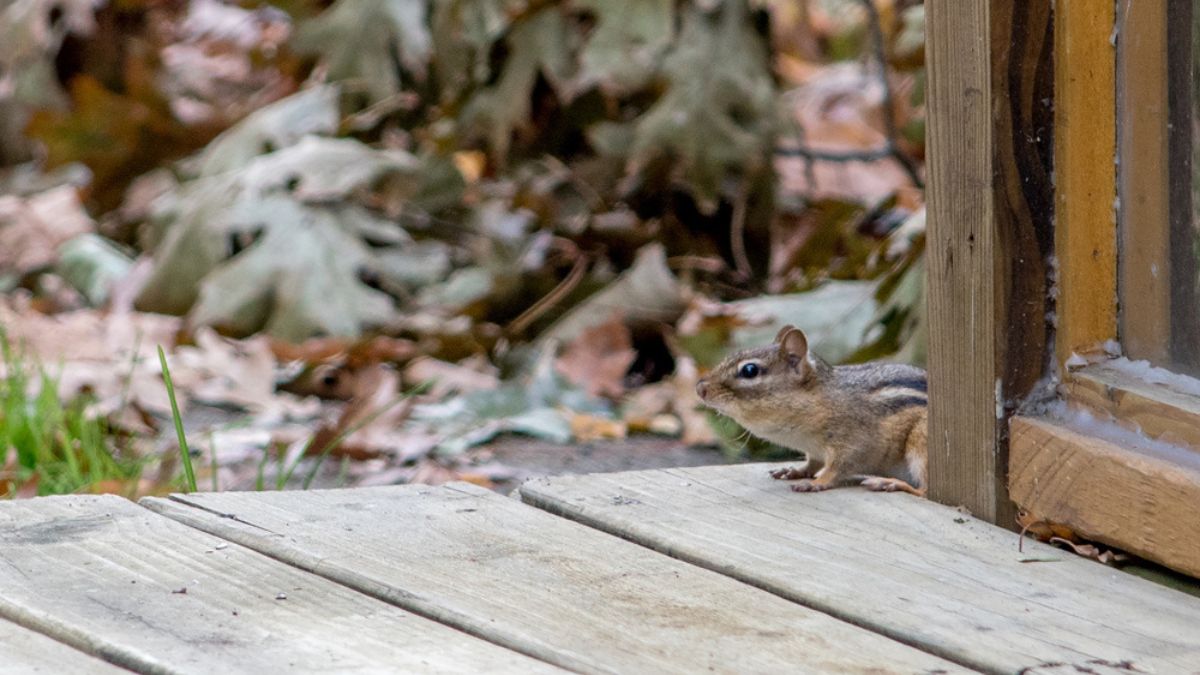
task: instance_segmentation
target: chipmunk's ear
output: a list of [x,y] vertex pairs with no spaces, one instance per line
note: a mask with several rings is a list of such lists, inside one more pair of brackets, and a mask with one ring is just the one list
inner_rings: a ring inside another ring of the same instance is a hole
[[790,366],[798,370],[808,365],[808,342],[806,336],[801,330],[789,325],[780,332],[776,339],[782,355]]

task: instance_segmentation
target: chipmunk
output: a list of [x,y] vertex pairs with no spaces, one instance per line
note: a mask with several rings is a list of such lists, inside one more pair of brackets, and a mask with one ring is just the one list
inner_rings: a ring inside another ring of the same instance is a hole
[[905,491],[922,497],[925,491],[927,459],[927,408],[926,373],[918,367],[896,364],[831,366],[810,352],[804,332],[790,325],[783,328],[770,346],[742,351],[725,359],[706,377],[697,382],[696,392],[706,405],[731,418],[760,438],[805,453],[807,460],[804,465],[771,471],[773,478],[797,481],[791,489],[800,492],[818,491],[856,483],[875,491]]

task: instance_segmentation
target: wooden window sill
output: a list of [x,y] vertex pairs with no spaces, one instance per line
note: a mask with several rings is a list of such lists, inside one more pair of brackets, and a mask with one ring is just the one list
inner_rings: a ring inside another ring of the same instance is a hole
[[[1108,440],[1094,434],[1096,430],[1050,419],[1018,416],[1010,419],[1009,495],[1017,505],[1040,518],[1068,526],[1082,537],[1114,546],[1193,576],[1200,576],[1200,518],[1196,518],[1196,507],[1200,502],[1200,453],[1166,451],[1153,441]],[[1126,400],[1128,393],[1114,398]]]
[[1200,383],[1187,387],[1188,379],[1174,374],[1166,376],[1164,382],[1149,381],[1140,376],[1136,369],[1115,361],[1094,364],[1072,372],[1065,379],[1062,390],[1068,403],[1095,411],[1102,420],[1111,417],[1125,427],[1138,430],[1149,437],[1169,443],[1190,447],[1200,456],[1200,397],[1195,394]]

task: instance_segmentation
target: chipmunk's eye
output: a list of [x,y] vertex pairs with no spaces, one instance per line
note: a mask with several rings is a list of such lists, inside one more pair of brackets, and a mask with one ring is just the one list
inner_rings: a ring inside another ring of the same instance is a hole
[[738,377],[744,379],[752,379],[758,377],[762,371],[759,365],[755,363],[746,363],[741,366],[738,371]]

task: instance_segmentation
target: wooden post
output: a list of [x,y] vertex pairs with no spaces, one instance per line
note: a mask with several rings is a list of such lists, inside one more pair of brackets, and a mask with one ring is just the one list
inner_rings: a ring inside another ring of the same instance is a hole
[[1014,510],[1006,492],[1007,418],[1017,401],[1031,390],[1047,364],[1050,342],[1047,289],[1049,258],[1053,245],[1053,187],[1051,183],[1053,152],[1053,25],[1049,4],[1007,0],[930,0],[926,3],[928,75],[928,215],[930,358],[930,498],[966,507],[979,518],[1012,527]]

